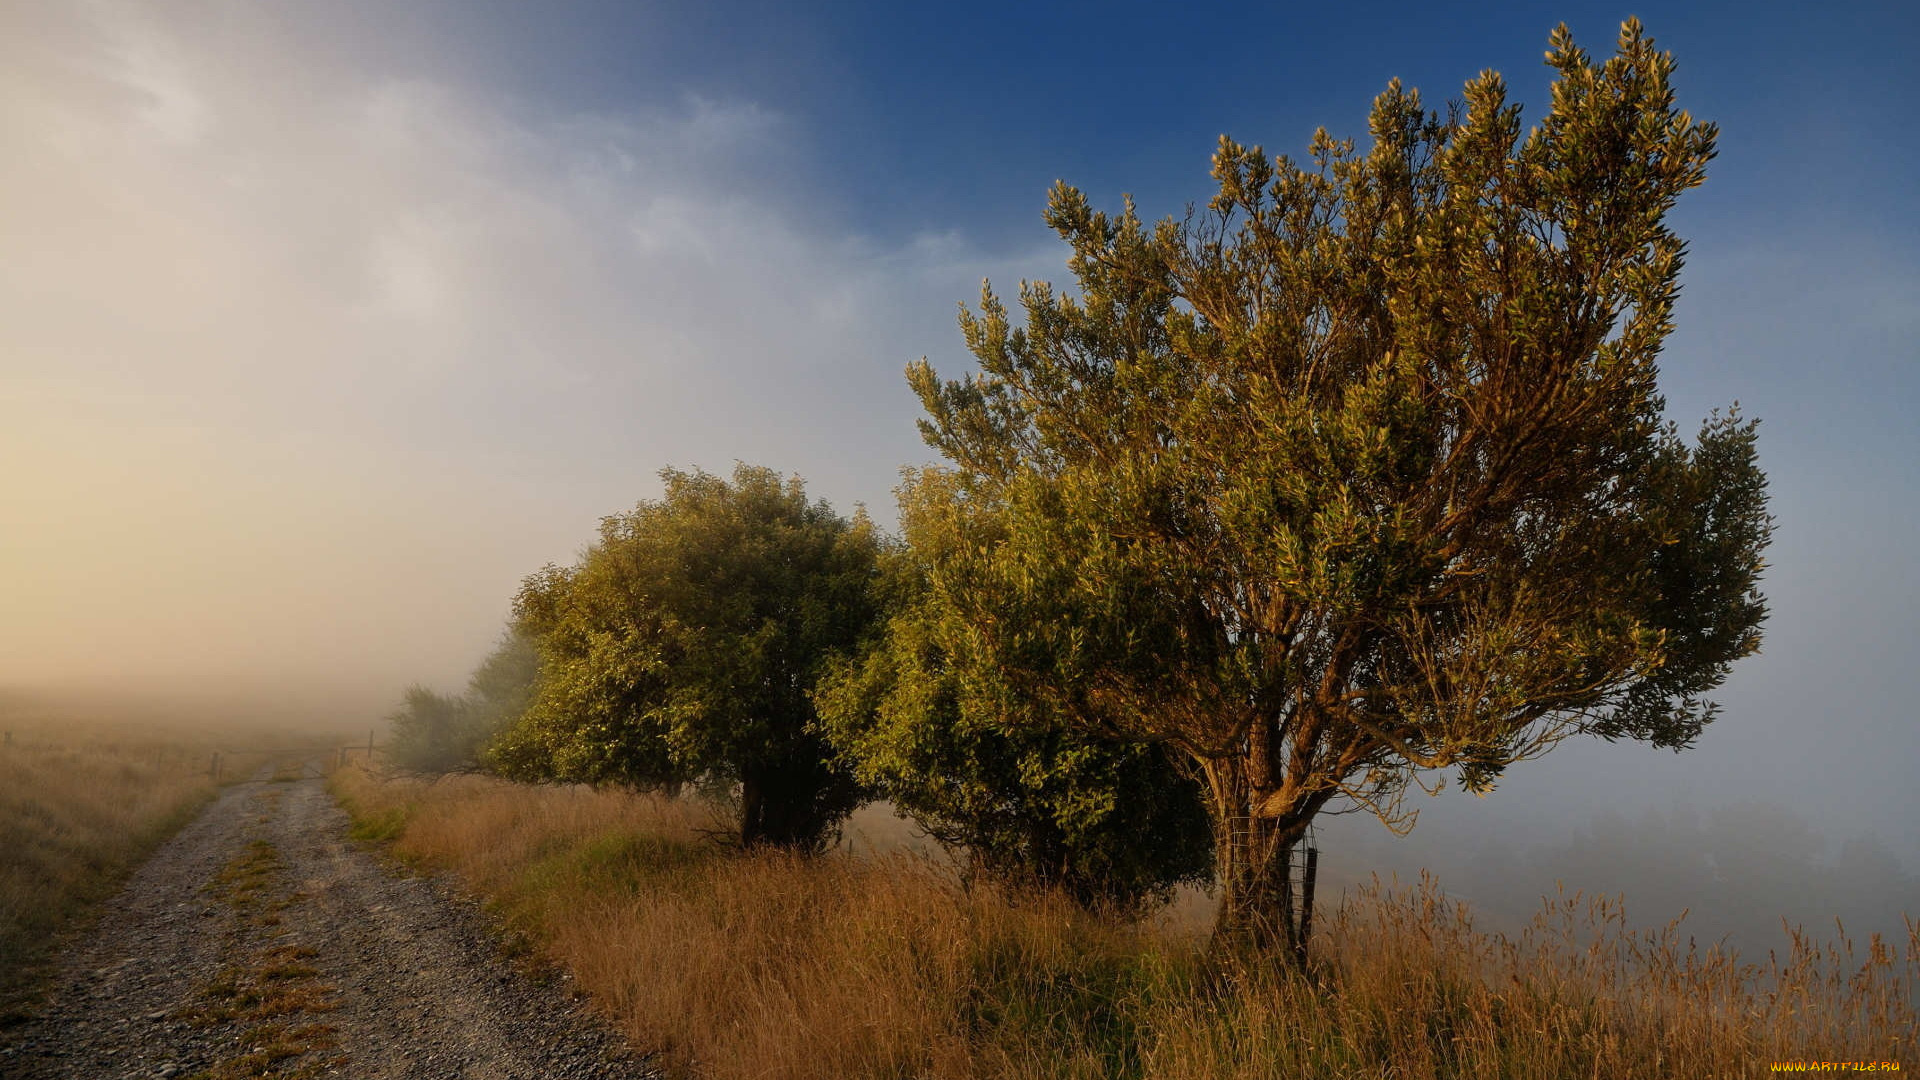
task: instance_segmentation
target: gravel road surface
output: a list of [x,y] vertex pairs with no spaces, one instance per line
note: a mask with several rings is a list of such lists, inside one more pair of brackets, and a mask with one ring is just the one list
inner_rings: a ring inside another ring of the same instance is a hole
[[309,768],[301,780],[236,784],[155,855],[108,906],[96,930],[64,957],[56,991],[39,1018],[0,1034],[0,1076],[10,1080],[111,1080],[117,1078],[351,1077],[360,1080],[550,1080],[651,1077],[643,1061],[588,1015],[560,975],[531,975],[503,957],[484,913],[437,882],[402,874],[347,839],[347,819]]

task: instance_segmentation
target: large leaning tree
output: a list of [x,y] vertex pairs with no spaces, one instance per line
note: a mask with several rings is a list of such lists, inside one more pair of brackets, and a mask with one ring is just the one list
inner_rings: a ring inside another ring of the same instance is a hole
[[1038,702],[1089,731],[1166,743],[1188,760],[1208,788],[1221,896],[1215,942],[1305,951],[1289,883],[1291,851],[1322,811],[1365,809],[1400,827],[1411,782],[1487,790],[1506,767],[1578,734],[1688,748],[1716,710],[1703,696],[1758,645],[1765,604],[1756,590],[1771,526],[1752,422],[1716,412],[1690,444],[1663,418],[1656,363],[1672,322],[1684,245],[1663,221],[1680,193],[1701,183],[1717,131],[1674,107],[1671,57],[1628,21],[1612,58],[1592,60],[1562,26],[1551,35],[1552,109],[1529,131],[1492,71],[1467,84],[1462,102],[1436,114],[1396,81],[1374,102],[1367,148],[1317,133],[1305,165],[1222,138],[1211,169],[1219,191],[1202,209],[1146,227],[1129,204],[1117,218],[1094,210],[1075,188],[1056,186],[1045,218],[1070,245],[1077,295],[1023,284],[1023,328],[988,288],[961,325],[980,372],[945,382],[923,361],[909,369],[928,441],[952,462],[934,488],[949,506],[935,583],[963,630]]
[[740,842],[817,850],[861,799],[861,788],[815,731],[810,689],[831,658],[854,648],[872,621],[878,540],[864,514],[843,520],[824,502],[808,502],[801,481],[742,464],[728,480],[705,473],[664,470],[665,496],[603,521],[599,540],[574,567],[550,567],[528,579],[516,600],[516,630],[539,648],[538,674],[525,713],[490,749],[494,767],[514,778],[613,783],[649,790],[700,782],[736,793]]

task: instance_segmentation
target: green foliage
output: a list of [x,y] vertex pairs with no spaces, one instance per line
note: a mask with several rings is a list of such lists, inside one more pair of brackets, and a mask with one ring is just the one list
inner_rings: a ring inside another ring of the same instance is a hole
[[389,808],[361,815],[355,815],[349,829],[351,839],[368,843],[387,843],[399,838],[405,831],[409,816],[409,810],[405,806]]
[[464,696],[473,729],[482,736],[481,746],[517,721],[531,703],[538,672],[539,654],[534,641],[525,635],[510,629],[488,656],[472,673]]
[[471,763],[475,742],[471,735],[466,704],[460,697],[441,694],[417,684],[407,690],[400,708],[388,717],[391,733],[388,755],[390,762],[400,769],[416,772],[449,772]]
[[946,539],[908,505],[903,516],[909,548],[888,559],[895,611],[874,643],[855,663],[842,663],[816,694],[823,730],[846,755],[856,774],[943,844],[965,850],[975,866],[993,873],[1061,887],[1084,902],[1132,902],[1165,896],[1174,884],[1203,879],[1211,866],[1206,813],[1197,788],[1156,745],[1118,743],[1089,736],[1041,711],[1006,684],[993,664],[950,631],[958,624],[948,603],[928,587],[926,558]]
[[927,412],[923,433],[955,466],[909,487],[946,539],[931,564],[944,627],[1029,702],[1027,714],[1068,718],[1077,730],[1160,740],[1186,754],[1208,780],[1227,930],[1289,939],[1287,855],[1314,816],[1326,807],[1364,807],[1402,825],[1401,795],[1424,770],[1445,770],[1482,792],[1511,764],[1579,733],[1687,748],[1714,714],[1704,697],[1757,642],[1765,607],[1756,587],[1771,526],[1750,422],[1715,415],[1690,447],[1662,417],[1656,361],[1671,324],[1684,246],[1663,222],[1679,193],[1701,183],[1717,132],[1674,107],[1670,59],[1629,21],[1613,58],[1597,63],[1556,29],[1547,61],[1558,73],[1546,118],[1525,134],[1497,73],[1485,72],[1443,116],[1395,82],[1373,104],[1370,148],[1317,133],[1306,165],[1222,138],[1212,166],[1218,194],[1184,219],[1145,226],[1130,205],[1112,218],[1065,184],[1053,191],[1046,220],[1071,246],[1078,295],[1023,284],[1023,328],[988,289],[961,325],[981,372],[944,383],[923,360],[908,372]]
[[729,481],[701,472],[663,471],[665,498],[603,521],[600,541],[573,568],[550,567],[527,580],[516,602],[517,628],[539,644],[540,675],[526,715],[492,747],[493,762],[509,775],[663,788],[691,782],[738,785],[741,840],[801,848],[817,848],[860,799],[859,788],[810,727],[814,712],[807,693],[831,656],[853,647],[873,617],[871,588],[878,542],[864,515],[842,520],[824,502],[808,503],[801,481],[742,464]]

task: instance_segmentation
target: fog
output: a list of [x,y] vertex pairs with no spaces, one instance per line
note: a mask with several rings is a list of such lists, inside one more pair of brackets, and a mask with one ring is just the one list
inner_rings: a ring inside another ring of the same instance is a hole
[[[901,367],[924,354],[949,374],[965,366],[953,312],[989,276],[1008,294],[1022,278],[1064,279],[1063,252],[1037,221],[1043,190],[975,229],[945,213],[871,219],[835,175],[885,169],[898,147],[874,145],[871,160],[827,160],[838,120],[801,101],[662,82],[634,100],[538,92],[467,51],[511,33],[481,14],[382,19],[374,7],[215,3],[0,6],[0,687],[101,700],[161,700],[271,720],[365,728],[413,681],[454,689],[496,638],[519,578],[589,542],[597,519],[657,493],[656,469],[758,463],[805,476],[813,493],[891,523],[897,469],[927,460]],[[1737,397],[1757,417],[1780,525],[1766,584],[1773,610],[1762,655],[1742,663],[1720,696],[1725,714],[1685,755],[1589,742],[1519,767],[1485,800],[1443,793],[1406,841],[1356,817],[1326,827],[1330,880],[1430,867],[1492,917],[1518,917],[1554,884],[1627,893],[1634,913],[1660,922],[1688,906],[1707,933],[1759,941],[1782,912],[1810,922],[1920,910],[1915,665],[1920,576],[1907,549],[1916,533],[1915,346],[1920,337],[1912,179],[1863,148],[1878,143],[1827,115],[1725,116],[1724,201],[1711,181],[1680,226],[1694,242],[1665,382],[1682,428]],[[1853,154],[1848,168],[1767,180],[1779,146],[1810,131]],[[1204,131],[1185,190],[1204,195]],[[1302,146],[1311,123],[1275,131],[1274,145]],[[1708,84],[1702,94],[1734,111],[1736,91]]]
[[1396,838],[1373,821],[1347,818],[1322,821],[1315,836],[1322,853],[1319,896],[1329,899],[1360,892],[1374,882],[1413,888],[1428,871],[1446,895],[1466,902],[1481,928],[1513,935],[1529,926],[1550,901],[1576,900],[1581,913],[1589,901],[1604,898],[1623,902],[1628,923],[1644,931],[1676,921],[1680,941],[1731,947],[1763,962],[1770,949],[1784,960],[1791,947],[1791,928],[1820,943],[1836,942],[1843,931],[1864,958],[1871,934],[1903,943],[1920,894],[1920,880],[1882,837],[1871,831],[1837,835],[1815,827],[1808,817],[1777,801],[1727,802],[1708,808],[1676,799],[1664,806],[1600,811],[1575,828],[1515,829],[1505,817],[1476,825],[1456,816],[1429,818],[1407,838]]
[[952,306],[986,275],[1019,278],[1019,260],[987,260],[941,235],[886,250],[807,218],[779,184],[783,118],[759,105],[698,100],[622,116],[541,115],[416,73],[374,73],[305,49],[293,19],[253,6],[13,6],[0,19],[0,221],[9,253],[0,277],[0,456],[10,462],[0,554],[8,600],[0,628],[0,681],[320,696],[361,714],[391,701],[408,680],[456,681],[498,631],[516,582],[547,561],[567,561],[601,517],[657,492],[656,469],[763,461],[803,475],[843,507],[862,499],[887,512],[896,468],[921,456],[900,371],[907,359],[951,338]]

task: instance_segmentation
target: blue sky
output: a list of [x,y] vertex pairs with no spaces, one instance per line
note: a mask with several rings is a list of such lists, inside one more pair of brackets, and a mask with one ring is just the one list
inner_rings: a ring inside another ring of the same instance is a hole
[[[1441,102],[1484,67],[1504,72],[1519,99],[1541,101],[1549,74],[1540,61],[1547,31],[1564,20],[1588,48],[1604,52],[1623,18],[1637,14],[1681,61],[1683,103],[1726,129],[1712,208],[1690,208],[1700,221],[1742,222],[1754,199],[1776,210],[1801,201],[1898,202],[1916,162],[1917,121],[1904,83],[1917,35],[1912,8],[1904,5],[1681,4],[1638,7],[1607,4],[1344,5],[1087,3],[966,5],[721,3],[532,5],[494,2],[407,5],[409,31],[436,44],[432,63],[457,78],[484,82],[535,109],[596,113],[671,106],[687,95],[762,103],[787,115],[800,135],[806,180],[820,185],[826,211],[880,235],[962,228],[991,246],[1018,245],[1033,224],[1044,188],[1061,176],[1106,199],[1129,190],[1147,207],[1172,212],[1203,193],[1205,160],[1220,132],[1295,153],[1318,124],[1340,133],[1362,133],[1368,101],[1396,75]],[[355,31],[384,20],[385,4],[364,4]],[[391,64],[420,64],[402,36]],[[361,49],[368,40],[354,32],[343,47]]]
[[1532,118],[1546,97],[1546,34],[1563,19],[1589,50],[1604,54],[1629,13],[1677,56],[1680,104],[1722,126],[1719,160],[1674,216],[1692,249],[1663,383],[1683,429],[1734,399],[1758,418],[1780,526],[1767,587],[1775,606],[1766,646],[1726,687],[1727,717],[1687,756],[1601,746],[1563,748],[1477,808],[1434,803],[1469,832],[1482,812],[1565,830],[1612,806],[1779,796],[1840,838],[1872,826],[1920,865],[1920,848],[1897,823],[1920,820],[1915,538],[1920,322],[1919,108],[1909,69],[1920,48],[1920,8],[1896,4],[1493,5],[542,3],[46,2],[0,9],[0,457],[0,683],[302,696],[354,723],[385,708],[409,680],[456,685],[496,632],[518,578],[590,541],[596,519],[657,493],[656,469],[753,461],[807,476],[814,493],[890,520],[897,469],[928,460],[900,371],[923,354],[951,374],[966,365],[953,314],[987,276],[1007,295],[1023,277],[1064,280],[1063,250],[1039,220],[1048,185],[1064,178],[1110,208],[1127,192],[1154,218],[1208,197],[1207,161],[1219,134],[1299,154],[1316,126],[1360,136],[1370,100],[1395,75],[1441,104],[1482,68],[1500,69]]

